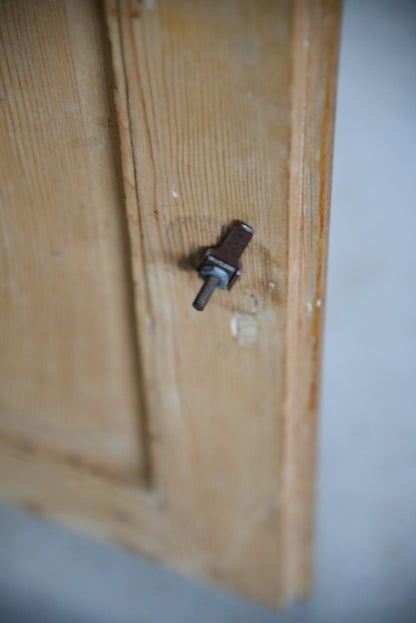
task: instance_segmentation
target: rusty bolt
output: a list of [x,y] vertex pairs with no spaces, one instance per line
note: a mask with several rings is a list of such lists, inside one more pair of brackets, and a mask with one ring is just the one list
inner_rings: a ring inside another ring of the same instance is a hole
[[207,249],[198,270],[199,277],[203,279],[204,283],[193,303],[194,308],[200,312],[204,309],[215,289],[217,288],[230,290],[241,273],[240,257],[249,243],[254,233],[253,229],[249,226],[241,222],[236,222],[232,227],[225,239],[216,247]]

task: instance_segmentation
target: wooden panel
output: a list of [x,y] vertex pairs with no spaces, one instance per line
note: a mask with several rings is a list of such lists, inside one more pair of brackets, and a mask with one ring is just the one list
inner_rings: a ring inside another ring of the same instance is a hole
[[[146,274],[147,319],[150,324],[149,357],[143,362],[153,391],[149,422],[155,431],[156,483],[167,496],[176,533],[183,536],[192,568],[269,602],[307,588],[310,562],[314,421],[316,410],[320,317],[322,307],[328,196],[328,167],[336,53],[336,4],[249,2],[206,3],[185,1],[156,3],[108,2],[107,11],[113,54],[123,159],[131,241],[138,241],[137,274]],[[204,314],[198,314],[189,306],[198,285],[194,272],[179,271],[195,249],[214,243],[223,227],[236,218],[248,222],[257,233],[244,259],[244,274],[232,293],[217,293]]]
[[0,435],[0,487],[2,499],[18,505],[29,512],[38,514],[95,538],[112,541],[124,549],[137,552],[159,561],[165,560],[171,536],[168,523],[168,516],[163,510],[163,501],[157,493],[143,492],[134,479],[130,481],[124,475],[100,469],[97,465],[62,460],[62,453],[9,436]]
[[[65,436],[65,427],[59,428],[59,401],[42,404],[35,415],[45,437],[55,434],[53,447],[30,444],[33,424],[29,409],[22,409],[20,430],[7,421],[0,488],[4,497],[70,525],[113,540],[193,576],[213,582],[272,606],[308,592],[311,557],[315,420],[317,407],[321,316],[323,311],[338,15],[337,3],[329,0],[285,2],[242,0],[207,2],[203,0],[108,1],[105,6],[113,75],[110,71],[100,15],[95,4],[67,1],[53,6],[62,31],[73,33],[55,54],[57,65],[69,58],[68,74],[77,77],[70,86],[56,72],[50,92],[41,89],[53,128],[69,122],[62,110],[62,95],[81,92],[90,104],[76,107],[77,124],[48,135],[49,153],[67,153],[74,137],[93,127],[84,117],[98,110],[115,120],[119,135],[101,127],[101,143],[86,141],[84,149],[73,149],[64,188],[47,180],[61,179],[59,158],[35,160],[44,140],[45,126],[36,135],[31,125],[12,137],[13,115],[31,119],[37,109],[27,95],[37,84],[28,81],[20,107],[13,102],[2,132],[9,137],[8,151],[29,151],[27,179],[39,179],[38,219],[26,220],[27,199],[9,170],[12,214],[22,210],[21,233],[14,222],[6,222],[6,235],[30,238],[37,231],[37,247],[43,254],[50,237],[63,236],[74,277],[59,284],[57,274],[38,261],[36,275],[42,286],[32,291],[32,304],[20,312],[30,341],[41,323],[66,349],[55,359],[56,397],[64,395],[67,410],[85,385],[85,363],[70,345],[81,340],[91,357],[87,371],[104,395],[94,396],[72,423],[74,434],[92,430],[100,450],[108,432],[128,437],[125,464],[146,463],[151,489],[140,488],[125,470],[120,474],[105,468],[85,461],[69,461],[56,447]],[[203,314],[194,310],[191,304],[200,284],[190,260],[197,249],[214,244],[233,219],[245,220],[256,232],[243,258],[243,273],[232,292],[217,291]],[[42,66],[50,42],[43,36],[39,9],[19,16],[12,7],[13,19],[3,20],[6,37],[22,36],[31,20],[37,25],[40,58],[27,70],[20,68],[16,49],[9,43],[10,97]],[[10,344],[10,384],[17,386],[24,376],[23,360],[35,368],[36,357],[50,359],[50,352],[37,342],[38,350],[19,360]],[[85,193],[94,200],[84,224],[92,229],[86,243],[76,206]],[[59,209],[63,191],[71,238],[63,233]],[[58,320],[71,305],[78,321],[64,329]],[[79,267],[93,247],[101,262],[88,264],[90,272]],[[115,118],[112,114],[108,89],[110,78],[114,80]],[[29,261],[23,243],[12,252],[21,261]],[[45,198],[55,191],[54,208],[44,213]],[[62,388],[66,369],[79,383]],[[84,325],[79,307],[93,310]],[[85,74],[85,58],[94,54],[90,73]],[[5,322],[13,325],[13,314],[5,308]],[[14,391],[7,412],[19,402]],[[49,292],[50,306],[43,305],[45,288]],[[127,217],[127,232],[123,232],[123,211]],[[112,224],[104,237],[106,217]],[[1,160],[9,158],[1,146]]]
[[[287,214],[288,188],[287,166],[290,132],[290,49],[287,45],[291,14],[284,3],[210,3],[202,2],[159,2],[156,6],[125,2],[107,5],[122,130],[129,135],[123,157],[126,178],[132,161],[134,168],[125,192],[136,208],[129,218],[131,239],[140,239],[150,313],[151,356],[144,362],[154,389],[150,418],[154,435],[156,484],[168,500],[171,525],[190,571],[268,600],[275,599],[279,569],[279,518],[281,425],[283,416],[284,346],[287,291]],[[248,222],[257,233],[244,258],[244,274],[232,293],[218,292],[203,315],[190,306],[200,282],[193,271],[180,270],[184,260],[197,248],[215,243],[222,228],[237,218]],[[238,325],[234,336],[231,326]]]
[[300,597],[306,597],[310,590],[313,555],[315,484],[315,463],[323,314],[325,306],[325,292],[332,171],[333,138],[338,52],[339,4],[331,0],[316,2],[297,1],[293,6],[292,55],[292,109],[289,170],[290,186],[288,209],[289,218],[288,237],[289,257],[286,341],[284,437],[282,463],[282,539],[281,544],[282,566],[285,570],[284,581]]
[[1,115],[0,119],[1,255],[1,278],[1,428],[9,433],[24,433],[32,442],[58,449],[73,460],[90,462],[139,475],[141,470],[140,409],[137,383],[138,369],[124,226],[120,204],[121,193],[114,149],[115,133],[110,131],[111,101],[108,85],[108,51],[103,23],[95,3],[80,1],[34,3],[21,1],[1,4]]

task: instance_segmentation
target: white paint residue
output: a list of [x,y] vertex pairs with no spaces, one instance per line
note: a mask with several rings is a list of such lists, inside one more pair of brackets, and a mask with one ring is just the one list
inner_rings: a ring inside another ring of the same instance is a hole
[[[71,113],[78,112],[79,108],[79,104],[75,101],[70,99],[71,98],[67,98],[63,100],[62,105],[62,109],[66,112]],[[38,113],[39,112],[39,108],[37,108]]]
[[276,283],[271,281],[268,284],[269,289],[270,291],[274,291],[276,288]]
[[322,303],[322,300],[320,299],[319,298],[316,302],[316,306],[319,307],[321,307]]
[[178,198],[178,194],[174,185],[172,187],[172,195],[174,198]]
[[311,302],[309,301],[308,300],[306,304],[307,310],[308,315],[311,315],[313,312],[313,306]]
[[236,313],[231,319],[230,324],[232,336],[237,339],[241,346],[251,346],[255,344],[257,340],[258,322],[256,318],[252,316]]

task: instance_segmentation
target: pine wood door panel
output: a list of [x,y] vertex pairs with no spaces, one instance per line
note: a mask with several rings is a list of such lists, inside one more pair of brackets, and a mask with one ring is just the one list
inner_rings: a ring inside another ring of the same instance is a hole
[[[311,564],[314,446],[318,390],[321,320],[323,312],[338,21],[336,1],[177,0],[95,2],[72,0],[31,2],[19,0],[1,5],[2,115],[0,123],[1,217],[1,294],[0,494],[8,500],[96,536],[111,540],[186,573],[274,606],[308,591]],[[190,305],[200,285],[193,263],[197,250],[215,244],[234,219],[246,221],[256,232],[243,258],[243,273],[231,292],[217,291],[202,314]]]
[[1,428],[6,434],[26,437],[33,443],[60,450],[71,459],[88,462],[139,476],[142,470],[141,417],[137,386],[137,359],[129,290],[131,282],[125,248],[126,232],[120,205],[120,189],[111,128],[111,96],[105,62],[106,38],[96,5],[90,2],[19,2],[2,3],[2,101],[0,162],[2,199],[1,324],[3,337],[1,363]]

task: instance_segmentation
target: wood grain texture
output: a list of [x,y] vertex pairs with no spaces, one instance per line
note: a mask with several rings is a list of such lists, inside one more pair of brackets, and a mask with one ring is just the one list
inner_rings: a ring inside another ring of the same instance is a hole
[[[318,391],[320,318],[323,302],[329,190],[332,116],[334,105],[338,9],[335,2],[251,3],[160,2],[156,6],[130,2],[108,2],[107,10],[119,101],[128,148],[123,157],[125,171],[130,166],[136,189],[129,226],[131,240],[141,239],[140,263],[147,274],[147,289],[153,332],[150,360],[143,362],[151,377],[154,370],[164,379],[163,387],[153,378],[157,408],[150,411],[150,421],[157,431],[155,465],[168,466],[169,472],[158,476],[156,483],[182,509],[195,508],[205,517],[210,550],[214,552],[213,568],[220,567],[221,578],[247,593],[253,589],[255,574],[263,584],[255,589],[265,600],[306,593],[310,575],[315,421]],[[202,317],[188,307],[195,289],[193,273],[180,275],[177,269],[195,249],[213,242],[221,229],[236,217],[246,221],[256,229],[255,244],[245,259],[243,279],[230,296],[218,296]],[[228,516],[237,533],[229,543],[240,558],[233,569],[227,569],[226,545],[221,539]],[[217,495],[214,486],[226,479],[227,500],[220,500],[222,518],[209,515]],[[241,507],[256,507],[256,521],[250,524]],[[201,487],[200,470],[209,473],[210,488]],[[185,467],[184,473],[171,474],[171,462]],[[196,479],[198,489],[192,502],[189,492]],[[177,402],[167,402],[169,386]],[[228,334],[230,323],[237,335]],[[205,520],[198,516],[199,530]],[[211,439],[217,429],[222,436]],[[171,419],[176,406],[177,421]],[[270,587],[263,579],[272,577]]]
[[[284,342],[286,315],[288,156],[290,132],[290,49],[287,45],[290,22],[290,10],[281,3],[253,3],[159,2],[156,8],[129,2],[107,4],[118,98],[127,103],[128,127],[122,126],[130,140],[128,153],[122,155],[126,171],[132,162],[135,170],[135,216],[129,216],[130,237],[140,239],[150,312],[148,319],[151,358],[142,364],[149,372],[155,408],[149,413],[154,442],[155,485],[166,498],[177,551],[189,571],[266,601],[276,601],[279,560],[280,429],[283,418]],[[184,261],[195,249],[215,243],[223,227],[237,218],[249,223],[257,233],[244,257],[244,273],[232,293],[218,292],[202,315],[190,306],[200,284],[194,271],[181,270]],[[231,322],[237,325],[235,336],[231,330]]]
[[282,498],[283,518],[281,552],[286,561],[284,579],[294,596],[304,598],[310,592],[312,575],[315,501],[315,463],[320,376],[323,313],[325,308],[325,282],[326,278],[332,172],[333,141],[339,34],[339,4],[330,0],[319,2],[303,0],[294,3],[292,39],[292,115],[289,175],[290,179],[288,245],[289,257],[286,342],[284,440],[282,453],[283,491]]
[[120,208],[120,182],[117,174],[111,125],[111,97],[105,63],[107,41],[96,3],[79,1],[35,3],[20,1],[1,3],[1,38],[0,196],[1,239],[0,276],[1,368],[0,427],[4,432],[25,433],[34,442],[49,448],[59,448],[65,456],[139,477],[142,470],[140,406],[137,385],[137,368],[124,225]]
[[[37,218],[36,250],[43,252],[50,238],[61,234],[60,203],[64,194],[65,216],[72,234],[67,244],[71,271],[92,246],[101,263],[61,284],[62,308],[92,307],[98,327],[72,322],[65,333],[57,322],[54,340],[63,341],[66,349],[58,359],[80,383],[64,392],[61,385],[56,390],[66,405],[76,400],[86,372],[61,335],[77,340],[83,335],[91,358],[88,368],[94,386],[104,388],[105,426],[96,414],[96,404],[84,402],[83,416],[71,422],[79,436],[99,424],[98,448],[107,432],[130,437],[125,463],[150,477],[151,490],[139,486],[127,469],[115,473],[107,453],[100,464],[90,460],[90,449],[72,462],[56,399],[49,411],[40,404],[36,426],[49,444],[31,444],[33,421],[29,402],[23,403],[16,425],[6,422],[1,463],[8,478],[0,479],[1,495],[64,523],[113,540],[179,570],[270,605],[280,605],[308,591],[311,561],[315,428],[318,391],[321,317],[323,307],[339,5],[331,0],[280,2],[246,0],[106,1],[105,12],[111,51],[117,136],[106,130],[99,149],[93,140],[72,151],[66,186],[56,189],[52,181],[62,168],[54,153],[67,153],[74,137],[92,128],[83,117],[99,109],[111,118],[109,78],[101,19],[95,4],[66,1],[54,5],[58,63],[85,80],[68,84],[58,72],[53,76],[55,98],[42,88],[53,132],[47,134],[49,160],[30,159],[25,177],[40,206],[52,206]],[[14,7],[26,7],[18,0],[4,24],[5,33],[24,32],[24,20],[34,21],[39,56],[30,71],[19,68],[17,52],[9,42],[8,98],[15,95],[25,79],[20,107],[13,102],[3,130],[11,150],[39,152],[45,139],[45,125],[38,132],[21,120],[39,113],[26,95],[34,90],[49,43],[38,14],[20,16]],[[235,218],[248,222],[256,233],[243,258],[243,274],[231,292],[217,291],[203,314],[190,306],[200,284],[191,262],[199,248],[213,245]],[[64,311],[51,293],[48,307],[43,304],[44,290],[54,293],[58,277],[39,261],[34,263],[42,288],[32,285],[31,304],[19,312],[30,342],[40,326],[51,326]],[[10,170],[5,215],[22,212],[21,233],[15,223],[7,221],[5,231],[26,241],[35,226],[25,215],[26,195],[22,195]],[[75,120],[62,136],[53,128],[69,122],[61,106],[66,87],[69,94],[82,93]],[[22,344],[14,337],[17,354],[9,343],[10,384],[23,381]],[[90,199],[88,246],[83,240],[75,205],[85,193]],[[86,53],[100,78],[94,101],[90,90],[97,77],[83,75]],[[36,341],[38,350],[25,355],[33,373],[35,357],[50,359],[51,355]],[[105,368],[110,340],[119,368]],[[10,256],[28,259],[23,242]],[[100,234],[105,217],[111,221],[107,238]],[[10,290],[21,271],[21,267],[6,284]],[[13,315],[7,307],[3,315],[13,327]],[[22,125],[21,134],[12,134],[13,122]],[[77,43],[61,34],[69,31],[78,37]],[[28,401],[48,394],[31,391]],[[8,400],[11,409],[17,400],[15,391]],[[122,215],[126,216],[128,237],[124,235]],[[54,370],[59,384],[63,369]],[[43,197],[55,192],[49,205]],[[0,158],[8,160],[2,146]]]

